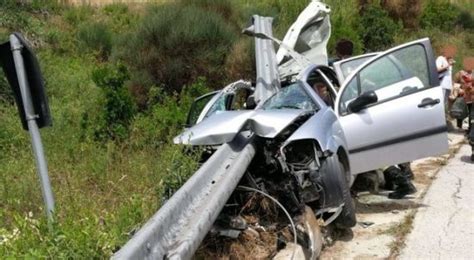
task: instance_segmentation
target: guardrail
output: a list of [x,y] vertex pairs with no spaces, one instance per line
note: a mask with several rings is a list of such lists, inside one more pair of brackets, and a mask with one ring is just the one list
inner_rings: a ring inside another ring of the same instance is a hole
[[239,135],[232,142],[222,145],[208,160],[130,240],[114,255],[111,259],[190,259],[199,246],[242,177],[255,154],[255,148],[252,142],[253,136],[248,133],[245,135]]

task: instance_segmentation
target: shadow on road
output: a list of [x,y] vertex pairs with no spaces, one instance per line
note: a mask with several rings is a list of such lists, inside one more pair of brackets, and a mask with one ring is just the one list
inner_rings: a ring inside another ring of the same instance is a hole
[[364,214],[383,213],[390,212],[394,210],[402,210],[413,209],[422,207],[426,207],[426,205],[421,203],[416,202],[408,199],[396,200],[390,200],[386,199],[388,200],[378,202],[368,203],[362,203],[356,200],[356,212],[360,214]]
[[472,162],[471,160],[471,156],[469,155],[464,155],[462,156],[461,156],[460,160],[463,162],[471,164],[474,164],[473,160]]

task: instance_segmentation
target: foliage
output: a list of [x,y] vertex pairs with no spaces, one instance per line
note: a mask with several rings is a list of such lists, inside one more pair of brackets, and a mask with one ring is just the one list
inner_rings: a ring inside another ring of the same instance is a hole
[[143,20],[136,33],[127,36],[122,40],[123,45],[119,51],[118,56],[122,58],[136,71],[145,72],[154,85],[165,85],[167,93],[179,92],[182,86],[194,81],[200,76],[205,76],[212,83],[221,83],[225,76],[220,68],[224,64],[225,57],[236,36],[236,31],[227,24],[222,16],[210,11],[189,6],[179,7],[171,3],[170,5],[151,8]]
[[389,14],[394,20],[402,22],[405,28],[417,28],[418,26],[419,18],[423,9],[422,6],[424,1],[416,0],[382,0],[381,4],[384,9],[388,11]]
[[354,43],[354,55],[361,54],[364,46],[359,32],[361,29],[360,23],[360,19],[357,8],[352,8],[357,4],[355,0],[331,0],[326,2],[332,7],[331,14],[331,37],[328,44],[328,52],[333,55],[335,55],[335,47],[338,40],[343,39],[348,39]]
[[474,17],[472,13],[473,12],[471,12],[464,10],[463,11],[462,10],[457,18],[456,23],[456,24],[465,29],[467,29],[474,30]]
[[442,30],[448,32],[454,29],[456,24],[456,20],[458,16],[458,11],[456,7],[447,1],[437,1],[431,0],[427,2],[425,7],[420,20],[420,24],[422,28],[437,28]]
[[365,7],[360,21],[361,37],[364,43],[365,49],[367,51],[373,51],[382,50],[385,48],[390,46],[394,41],[394,36],[402,27],[390,18],[388,14],[380,5],[376,4],[370,4]]
[[84,23],[79,27],[78,38],[81,45],[82,49],[88,49],[94,51],[98,57],[102,60],[106,60],[110,54],[112,47],[112,35],[109,29],[105,24],[101,23],[97,23]]
[[100,140],[105,140],[109,139],[114,140],[122,140],[128,136],[129,126],[134,115],[135,109],[130,95],[127,89],[125,88],[124,83],[129,77],[126,67],[123,65],[120,64],[116,65],[106,65],[95,70],[92,75],[92,79],[95,83],[103,92],[103,113],[101,116],[101,121],[96,130],[96,137]]

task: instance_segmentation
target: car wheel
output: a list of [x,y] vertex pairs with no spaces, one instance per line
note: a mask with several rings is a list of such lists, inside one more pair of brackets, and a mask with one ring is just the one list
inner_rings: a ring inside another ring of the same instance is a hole
[[350,191],[349,184],[346,179],[347,174],[349,174],[343,165],[339,160],[335,160],[340,164],[338,166],[339,170],[337,170],[340,177],[339,180],[339,184],[342,192],[344,205],[340,214],[334,221],[335,226],[342,229],[354,227],[356,224],[355,205],[352,197]]

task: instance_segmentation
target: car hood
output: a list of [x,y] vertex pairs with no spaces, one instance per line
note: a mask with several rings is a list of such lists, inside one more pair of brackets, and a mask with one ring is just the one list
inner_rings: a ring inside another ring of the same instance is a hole
[[301,116],[309,114],[307,110],[288,109],[272,110],[265,110],[259,109],[250,111],[227,111],[216,114],[210,117],[196,125],[186,130],[178,136],[174,138],[174,143],[179,144],[202,145],[216,145],[226,143],[232,141],[237,134],[243,131],[249,131],[261,137],[269,138],[273,138],[289,125]]

